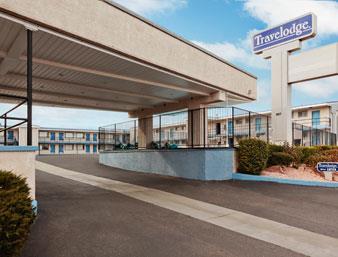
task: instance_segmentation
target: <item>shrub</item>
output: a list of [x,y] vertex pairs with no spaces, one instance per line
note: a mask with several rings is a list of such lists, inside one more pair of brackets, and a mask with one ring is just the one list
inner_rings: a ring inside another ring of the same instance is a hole
[[250,174],[259,175],[262,170],[266,167],[267,159],[268,159],[269,151],[267,143],[261,140],[257,139],[244,139],[239,142],[238,161],[239,159],[239,171],[245,173]]
[[284,150],[284,146],[281,145],[269,144],[269,153],[272,154],[274,152],[283,152]]
[[271,166],[273,165],[290,166],[292,163],[294,159],[292,155],[288,153],[282,152],[273,152],[270,157],[269,162],[269,163]]
[[301,164],[302,163],[306,163],[309,157],[310,157],[318,153],[319,151],[320,153],[320,149],[317,147],[298,147],[302,152]]
[[10,257],[19,255],[22,247],[28,236],[30,226],[34,219],[34,210],[32,209],[31,200],[29,196],[29,189],[24,178],[17,176],[10,172],[0,171],[0,257]]
[[338,149],[332,149],[330,150],[322,151],[315,154],[309,157],[306,161],[306,163],[307,165],[313,167],[311,168],[316,168],[317,163],[320,162],[338,162]]

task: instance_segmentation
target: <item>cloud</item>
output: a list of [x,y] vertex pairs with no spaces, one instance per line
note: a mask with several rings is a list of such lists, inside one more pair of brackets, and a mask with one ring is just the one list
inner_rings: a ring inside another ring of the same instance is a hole
[[152,14],[169,12],[186,6],[187,4],[187,0],[115,0],[111,2],[115,2],[135,12],[136,13],[143,15],[148,15]]
[[338,76],[334,76],[332,77],[331,77],[315,80],[299,83],[293,85],[294,89],[300,93],[304,94],[311,97],[318,98],[325,98],[331,96],[335,94],[338,94]]
[[237,64],[258,69],[269,69],[269,62],[263,59],[263,58],[252,53],[251,48],[251,36],[257,31],[251,30],[245,39],[241,40],[237,43],[231,43],[226,41],[222,42],[216,42],[210,43],[198,41],[191,41],[194,43],[205,49],[226,60],[227,61]]
[[247,0],[244,4],[244,10],[248,11],[252,16],[270,26],[276,25],[309,12],[312,12],[317,15],[318,31],[318,36],[325,36],[338,35],[338,2],[334,1],[326,1],[304,0],[294,1],[296,0]]

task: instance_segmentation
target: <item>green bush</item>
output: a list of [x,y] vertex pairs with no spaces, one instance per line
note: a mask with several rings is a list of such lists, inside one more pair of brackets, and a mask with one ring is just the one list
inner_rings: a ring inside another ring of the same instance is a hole
[[244,139],[239,142],[238,158],[239,164],[238,170],[241,172],[249,174],[259,175],[264,168],[266,167],[267,161],[269,155],[269,151],[267,143],[261,140],[257,139]]
[[291,165],[294,159],[292,155],[288,153],[282,152],[273,152],[270,157],[269,159],[269,163],[272,167],[274,165],[289,166]]
[[306,161],[306,163],[307,165],[313,167],[311,168],[316,168],[317,163],[320,162],[338,162],[338,149],[336,148],[334,148],[330,150],[321,151],[309,157]]
[[0,171],[0,257],[8,257],[19,256],[23,245],[27,238],[29,233],[29,229],[35,217],[31,204],[32,200],[29,196],[29,189],[24,178],[17,176],[10,172]]

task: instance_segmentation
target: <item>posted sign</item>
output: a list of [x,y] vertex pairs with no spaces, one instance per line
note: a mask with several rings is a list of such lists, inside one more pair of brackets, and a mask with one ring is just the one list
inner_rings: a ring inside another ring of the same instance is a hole
[[338,162],[319,162],[317,165],[317,169],[318,171],[327,172],[338,172]]
[[310,13],[283,24],[266,30],[254,35],[253,38],[253,51],[257,54],[267,49],[283,44],[296,40],[304,39],[315,36],[316,32],[316,15]]

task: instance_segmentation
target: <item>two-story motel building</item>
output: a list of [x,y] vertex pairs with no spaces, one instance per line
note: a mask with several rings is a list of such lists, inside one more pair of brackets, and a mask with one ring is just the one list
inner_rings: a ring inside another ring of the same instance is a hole
[[[86,129],[52,128],[36,127],[34,130],[34,144],[39,146],[39,154],[96,154],[99,150],[99,131]],[[292,114],[292,120],[295,125],[295,130],[297,134],[296,126],[303,127],[302,138],[294,134],[294,144],[299,145],[314,145],[326,143],[318,134],[314,133],[310,134],[311,129],[338,135],[338,101],[310,105],[294,107]],[[237,143],[242,138],[248,137],[249,118],[248,115],[238,115],[233,119],[227,116],[223,116],[209,121],[208,141],[210,145],[220,145],[229,146],[229,137],[233,134],[231,130],[235,129],[235,141]],[[177,145],[182,146],[187,144],[188,136],[188,131],[186,121],[182,123],[173,123],[162,126],[161,131],[161,139]],[[251,123],[250,132],[251,136],[258,138],[265,138],[271,135],[271,111],[266,112],[252,113],[250,116]],[[119,130],[110,132],[111,141],[117,144],[128,142],[134,142],[134,137],[137,133],[131,129],[129,130]],[[25,138],[25,127],[18,127],[7,132],[7,141],[8,145],[22,145]],[[153,134],[153,138],[155,142],[159,140],[159,128],[154,125]],[[0,135],[0,144],[3,144],[4,140],[3,135]]]

